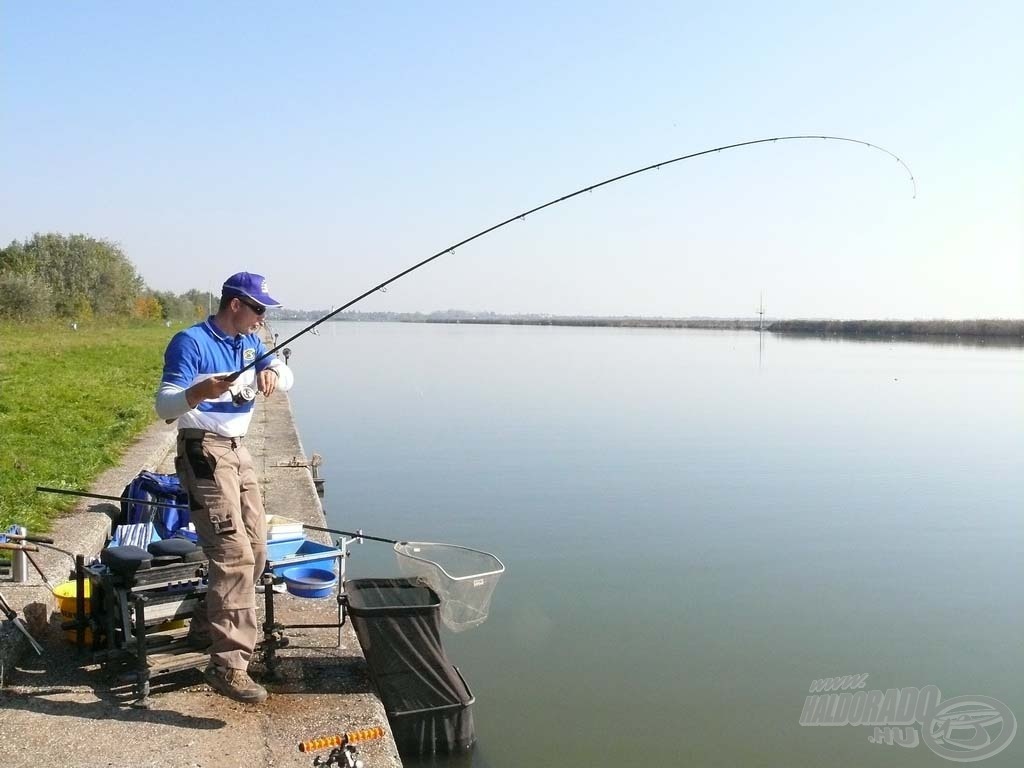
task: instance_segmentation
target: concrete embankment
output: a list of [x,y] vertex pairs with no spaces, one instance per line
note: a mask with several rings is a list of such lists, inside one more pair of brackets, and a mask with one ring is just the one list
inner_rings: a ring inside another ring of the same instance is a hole
[[[298,742],[378,725],[386,729],[386,738],[359,745],[360,757],[375,768],[401,765],[381,703],[370,687],[364,659],[350,624],[344,626],[340,648],[337,629],[289,630],[291,645],[280,653],[280,680],[265,683],[272,696],[261,706],[242,705],[214,693],[203,683],[199,668],[154,677],[151,710],[133,708],[134,688],[119,681],[64,639],[53,596],[34,571],[28,586],[0,582],[0,590],[17,611],[28,615],[34,633],[44,646],[45,656],[36,656],[9,623],[0,630],[0,732],[5,766],[152,766],[160,768],[230,766],[312,766],[314,755],[298,753]],[[246,443],[256,463],[268,512],[323,527],[324,518],[286,395],[260,399]],[[172,472],[174,428],[157,423],[127,452],[121,466],[102,475],[90,490],[95,493],[117,495],[140,469]],[[59,520],[51,533],[58,546],[69,552],[95,556],[104,544],[114,506],[85,499],[73,513]],[[315,600],[276,595],[276,619],[287,624],[333,623],[338,615],[334,598]],[[68,555],[41,550],[36,557],[51,583],[65,581],[73,564]]]

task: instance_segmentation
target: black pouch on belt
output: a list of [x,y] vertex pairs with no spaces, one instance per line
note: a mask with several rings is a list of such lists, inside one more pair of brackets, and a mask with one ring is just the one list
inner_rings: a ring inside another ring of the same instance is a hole
[[202,439],[190,439],[185,441],[185,456],[188,462],[190,468],[195,478],[211,480],[214,478],[214,471],[216,464],[215,459],[204,452],[203,447]]

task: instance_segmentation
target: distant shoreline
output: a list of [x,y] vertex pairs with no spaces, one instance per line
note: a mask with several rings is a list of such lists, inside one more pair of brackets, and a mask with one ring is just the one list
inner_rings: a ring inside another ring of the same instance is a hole
[[[345,312],[331,319],[336,322],[397,322],[494,325],[529,325],[542,326],[745,330],[804,335],[843,336],[874,338],[913,337],[933,337],[983,339],[1024,342],[1024,320],[988,319],[958,320],[836,320],[808,319],[764,320],[741,318],[675,318],[530,315],[506,315],[450,311],[429,313]],[[271,319],[312,322],[328,314],[326,310],[321,312],[277,311]]]

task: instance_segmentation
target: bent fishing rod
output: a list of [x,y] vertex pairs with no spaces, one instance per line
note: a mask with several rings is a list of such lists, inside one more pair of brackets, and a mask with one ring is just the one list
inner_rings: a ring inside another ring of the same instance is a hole
[[702,156],[748,146],[785,141],[825,140],[858,144],[884,153],[895,159],[907,172],[913,187],[912,198],[916,198],[916,180],[909,166],[899,157],[889,150],[876,144],[859,139],[828,135],[794,135],[757,139],[720,146],[662,161],[600,181],[527,210],[489,227],[445,248],[400,272],[352,299],[299,331],[225,379],[233,382],[242,374],[254,367],[261,361],[275,354],[287,345],[344,310],[349,308],[377,291],[384,291],[388,285],[441,257],[467,244],[516,221],[524,221],[528,216],[583,194],[628,178],[670,165]]

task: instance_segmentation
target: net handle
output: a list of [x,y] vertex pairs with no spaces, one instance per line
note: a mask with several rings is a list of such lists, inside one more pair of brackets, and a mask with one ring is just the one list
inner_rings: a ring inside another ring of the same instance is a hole
[[353,532],[310,525],[302,524],[304,529],[330,533],[338,535],[371,540],[397,545],[407,543],[391,539],[368,535],[361,532]]

